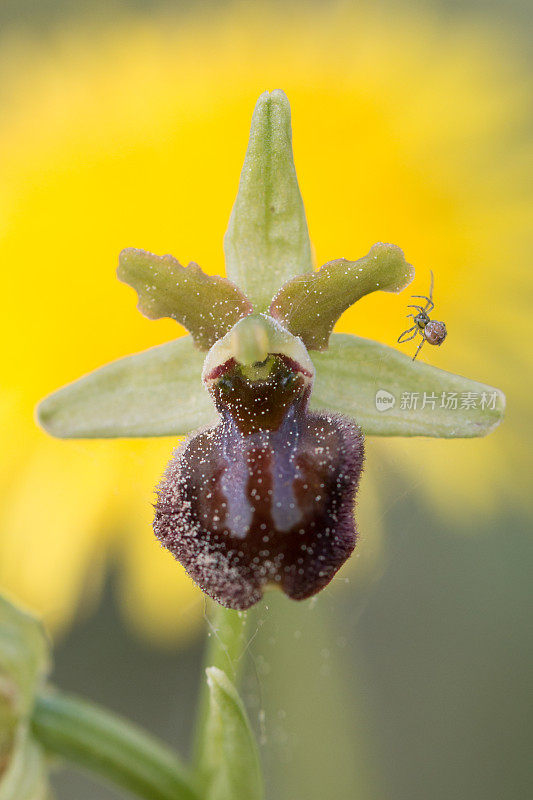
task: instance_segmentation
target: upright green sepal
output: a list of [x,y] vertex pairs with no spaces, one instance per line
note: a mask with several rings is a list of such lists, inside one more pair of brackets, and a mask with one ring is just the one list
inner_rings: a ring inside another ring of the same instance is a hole
[[232,327],[237,321],[252,311],[251,303],[233,283],[226,278],[208,275],[193,261],[185,268],[171,255],[158,256],[136,248],[127,248],[121,252],[117,274],[120,280],[134,288],[139,295],[138,308],[149,319],[169,317],[181,324],[190,332],[197,347],[206,350]]
[[224,672],[216,667],[210,667],[206,670],[209,693],[209,710],[205,731],[204,760],[203,769],[206,785],[206,800],[263,800],[263,789],[260,765],[256,742],[242,701],[236,689]]
[[378,290],[398,292],[407,286],[414,278],[414,268],[406,262],[402,249],[392,244],[376,243],[367,255],[354,262],[341,258],[327,263],[319,270],[308,275],[295,277],[282,286],[271,303],[270,313],[283,324],[295,335],[300,337],[309,349],[322,350],[327,348],[330,335],[336,322],[344,311],[364,296]]
[[261,94],[256,105],[252,120],[248,147],[241,175],[238,193],[232,212],[224,242],[227,275],[247,294],[257,311],[265,311],[280,285],[295,276],[312,270],[311,248],[303,203],[299,188],[293,159],[290,106],[286,95],[280,90]]

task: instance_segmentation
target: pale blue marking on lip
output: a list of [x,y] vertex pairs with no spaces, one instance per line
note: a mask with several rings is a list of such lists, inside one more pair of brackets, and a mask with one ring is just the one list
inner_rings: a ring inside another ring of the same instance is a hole
[[223,455],[227,464],[221,477],[221,487],[227,503],[227,514],[225,523],[234,536],[242,539],[246,537],[250,529],[254,510],[249,500],[247,489],[250,471],[246,456],[246,450],[242,441],[243,437],[229,414],[226,414],[222,424],[229,429],[223,437]]
[[233,536],[243,539],[249,534],[254,514],[254,506],[249,496],[248,485],[251,474],[249,455],[251,449],[256,448],[270,454],[270,458],[265,458],[263,469],[271,474],[264,474],[264,487],[272,485],[272,493],[269,499],[273,528],[284,533],[294,527],[301,520],[301,513],[294,492],[294,481],[300,477],[301,472],[296,462],[296,456],[300,434],[297,415],[294,408],[290,408],[279,430],[268,433],[264,431],[246,435],[241,432],[229,414],[224,416],[223,426],[227,426],[223,441],[223,453],[226,466],[221,477],[221,488],[226,500],[226,515],[225,524]]
[[271,513],[274,524],[277,530],[286,532],[296,525],[301,519],[301,513],[297,503],[294,491],[294,482],[300,475],[300,469],[296,462],[296,456],[300,434],[295,408],[291,407],[278,431],[273,434],[273,457],[272,462],[273,476],[273,494],[271,500]]

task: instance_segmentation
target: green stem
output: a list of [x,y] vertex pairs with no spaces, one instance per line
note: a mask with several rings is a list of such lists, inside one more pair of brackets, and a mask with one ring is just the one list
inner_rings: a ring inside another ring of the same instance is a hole
[[187,768],[183,766],[170,748],[131,723],[98,706],[79,698],[51,690],[37,697],[32,719],[32,725],[35,736],[49,752],[62,756],[76,765],[87,769],[146,800],[198,800],[199,796]]
[[[217,603],[210,601],[207,612],[208,632],[208,637],[204,661],[204,668],[214,666],[224,671],[228,677],[237,688],[244,661],[243,657],[246,647],[244,641],[247,622],[247,612],[240,612],[225,608]],[[194,746],[195,760],[201,774],[204,751],[204,730],[208,711],[209,699],[209,693],[204,669],[199,698]]]

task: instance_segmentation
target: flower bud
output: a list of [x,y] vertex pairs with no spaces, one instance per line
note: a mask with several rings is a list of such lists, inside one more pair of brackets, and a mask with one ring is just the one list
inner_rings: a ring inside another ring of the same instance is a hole
[[[207,356],[203,377],[220,415],[220,423],[191,437],[173,456],[159,488],[154,525],[156,535],[206,593],[229,608],[246,609],[260,599],[266,584],[277,584],[292,599],[305,599],[326,586],[355,547],[356,533],[353,516],[354,498],[363,463],[363,437],[358,427],[343,416],[309,412],[308,404],[315,372],[304,345],[269,318],[243,319]],[[240,338],[249,337],[246,348]],[[241,352],[252,355],[242,360]]]
[[41,798],[48,797],[47,765],[41,747],[33,738],[30,723],[35,696],[49,668],[49,644],[41,624],[38,620],[0,596],[0,800],[21,800],[25,798]]

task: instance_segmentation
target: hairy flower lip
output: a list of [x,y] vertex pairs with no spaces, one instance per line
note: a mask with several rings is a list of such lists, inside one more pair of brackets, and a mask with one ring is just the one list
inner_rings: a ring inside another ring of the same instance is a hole
[[[259,602],[267,585],[279,586],[292,600],[303,600],[317,593],[329,583],[353,551],[358,538],[353,509],[364,458],[363,438],[357,425],[346,418],[306,411],[307,393],[298,402],[299,408],[286,425],[274,430],[260,430],[250,434],[239,432],[227,416],[218,426],[200,432],[187,441],[177,452],[169,464],[158,490],[154,527],[157,538],[175,557],[204,592],[226,607],[243,610]],[[283,471],[293,464],[289,475]]]
[[195,433],[174,455],[159,486],[153,530],[163,545],[172,552],[203,591],[225,606],[244,610],[260,600],[266,585],[278,585],[291,599],[302,600],[324,588],[352,552],[357,539],[353,508],[364,457],[364,444],[360,429],[353,421],[334,414],[310,412],[308,406],[315,374],[286,353],[268,353],[264,375],[260,366],[258,379],[233,356],[204,372],[204,380],[221,418],[217,425]]

